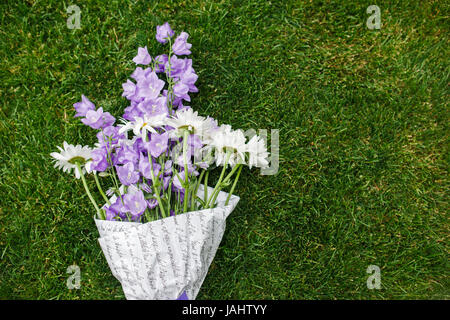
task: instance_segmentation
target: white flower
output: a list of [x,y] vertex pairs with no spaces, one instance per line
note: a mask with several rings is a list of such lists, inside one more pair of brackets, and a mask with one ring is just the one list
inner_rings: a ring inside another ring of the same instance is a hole
[[147,132],[156,133],[158,132],[154,128],[161,128],[165,124],[166,114],[161,114],[150,116],[146,114],[142,117],[135,117],[133,121],[128,121],[122,120],[123,124],[119,130],[119,134],[133,130],[134,135],[137,137],[141,137],[144,141],[148,141]]
[[211,131],[212,121],[201,116],[199,116],[197,112],[194,112],[192,108],[184,109],[176,111],[176,115],[171,117],[166,120],[166,124],[176,129],[169,131],[170,138],[182,137],[184,130],[188,130],[192,134],[198,135],[203,142],[209,135],[210,129]]
[[266,148],[264,140],[259,136],[255,135],[249,141],[246,145],[246,151],[248,154],[248,165],[250,169],[253,166],[261,168],[264,168],[268,166],[268,161],[267,159],[269,155]]
[[240,130],[232,130],[230,126],[226,125],[222,125],[219,129],[215,130],[211,136],[211,141],[207,148],[211,148],[214,149],[214,154],[217,166],[224,165],[227,158],[229,156],[228,164],[232,167],[239,163],[244,163],[245,159],[246,144],[245,146],[246,139],[244,133]]
[[[212,134],[220,128],[218,125],[217,120],[216,120],[213,118],[208,116],[205,121],[204,126],[208,129],[206,130],[205,130],[203,135],[203,139],[202,139],[205,144],[209,144],[210,143]],[[230,125],[230,129],[231,131],[231,127]]]
[[71,145],[64,141],[63,145],[64,149],[58,146],[60,153],[54,152],[50,154],[55,160],[55,167],[69,173],[74,169],[76,178],[79,179],[80,177],[80,173],[78,169],[76,164],[79,163],[83,173],[87,171],[87,172],[91,172],[90,166],[91,164],[91,153],[92,149],[87,146],[76,145],[78,146]]

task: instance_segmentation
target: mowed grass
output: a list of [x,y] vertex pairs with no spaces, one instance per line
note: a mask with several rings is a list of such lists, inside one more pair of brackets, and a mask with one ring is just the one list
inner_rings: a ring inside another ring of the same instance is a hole
[[[132,61],[138,47],[147,45],[153,57],[167,49],[154,40],[156,25],[168,21],[175,30],[188,32],[200,91],[190,105],[204,115],[210,115],[239,129],[279,129],[280,157],[279,173],[263,177],[258,170],[244,170],[236,192],[242,199],[228,220],[225,235],[197,299],[448,299],[450,295],[448,253],[449,145],[449,5],[444,1],[379,1],[382,25],[380,30],[368,30],[366,9],[373,1],[196,1],[3,1],[0,5],[0,146],[0,299],[125,299],[120,284],[112,275],[97,241],[98,233],[92,218],[94,212],[80,182],[53,168],[49,154],[65,140],[74,144],[94,144],[94,132],[75,119],[72,104],[79,101],[82,93],[118,118],[127,104],[120,87],[136,66]],[[81,30],[68,30],[66,6],[77,4],[81,10]],[[381,290],[369,290],[366,286],[368,265],[378,265],[381,270]],[[81,289],[67,290],[67,266],[77,264],[81,271]]]

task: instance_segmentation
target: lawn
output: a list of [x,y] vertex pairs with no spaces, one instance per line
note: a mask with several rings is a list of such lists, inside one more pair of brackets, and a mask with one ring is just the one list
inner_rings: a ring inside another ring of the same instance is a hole
[[[164,47],[155,41],[155,26],[168,21],[175,30],[188,32],[200,92],[193,96],[191,106],[202,115],[209,115],[236,128],[279,130],[279,169],[277,175],[263,176],[256,170],[243,170],[236,192],[242,199],[228,220],[224,237],[197,299],[449,299],[449,129],[449,4],[444,1],[257,1],[80,1],[64,2],[56,1],[3,1],[0,5],[0,160],[0,299],[125,299],[120,284],[112,275],[97,241],[98,233],[92,218],[95,214],[80,182],[53,168],[49,154],[65,140],[74,144],[93,144],[96,138],[92,131],[75,118],[72,105],[85,95],[118,118],[128,104],[122,93],[122,86],[136,66],[132,61],[138,47],[147,45],[151,56],[162,53]],[[381,11],[381,29],[370,30],[366,25],[368,5],[377,4]],[[66,288],[67,266],[78,265],[81,271],[81,288],[70,290]],[[68,29],[66,7],[77,4],[81,10],[81,29]],[[381,289],[367,289],[368,265],[378,265],[381,273]]]

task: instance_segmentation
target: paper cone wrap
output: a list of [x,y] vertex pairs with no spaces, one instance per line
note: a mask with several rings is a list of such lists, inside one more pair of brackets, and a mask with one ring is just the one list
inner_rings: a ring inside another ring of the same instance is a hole
[[[191,299],[195,299],[203,282],[220,243],[226,226],[225,220],[234,209],[239,201],[239,197],[232,195],[227,206],[224,204],[229,193],[219,192],[216,208],[189,212],[146,223],[95,220],[100,235],[99,242],[113,275],[118,279],[122,286],[126,298],[133,300],[174,300],[182,296]],[[200,186],[198,194],[202,198],[204,186]],[[212,188],[208,187],[208,195],[212,193]]]

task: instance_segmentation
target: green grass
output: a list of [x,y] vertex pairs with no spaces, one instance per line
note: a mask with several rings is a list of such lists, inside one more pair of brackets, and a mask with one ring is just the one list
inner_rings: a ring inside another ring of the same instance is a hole
[[[450,295],[448,253],[449,145],[449,5],[444,1],[377,1],[381,11],[382,30],[368,30],[366,8],[375,1],[158,1],[76,1],[65,3],[58,1],[3,1],[0,5],[0,105],[0,299],[124,299],[119,281],[112,276],[97,241],[98,234],[92,218],[93,211],[81,183],[53,168],[48,155],[65,140],[75,144],[94,144],[94,133],[75,119],[72,106],[84,93],[97,105],[119,117],[127,104],[120,87],[134,69],[133,60],[139,46],[147,45],[152,57],[164,50],[154,39],[156,25],[168,21],[175,30],[189,32],[200,92],[193,97],[192,106],[203,115],[210,115],[237,128],[280,129],[280,166],[277,176],[261,176],[257,170],[244,170],[236,192],[242,199],[229,219],[223,240],[198,297],[205,299],[448,299]],[[66,28],[66,6],[77,4],[81,9],[81,31]],[[369,290],[366,285],[368,265],[378,265],[381,269],[382,290]],[[68,290],[66,269],[72,263],[81,267],[81,290]]]

